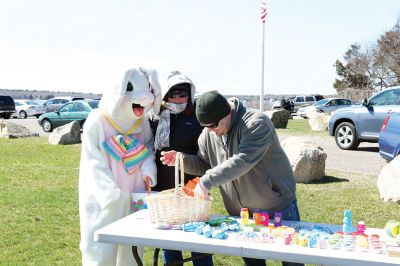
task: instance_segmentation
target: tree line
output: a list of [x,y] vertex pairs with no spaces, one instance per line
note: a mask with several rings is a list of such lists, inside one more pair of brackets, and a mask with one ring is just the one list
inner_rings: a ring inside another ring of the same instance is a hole
[[351,90],[357,91],[358,90],[379,91],[385,88],[393,86],[400,85],[400,17],[396,24],[389,30],[381,35],[374,43],[367,47],[363,47],[357,43],[352,44],[344,55],[344,61],[336,60],[335,65],[337,77],[333,84],[339,95],[346,91]]

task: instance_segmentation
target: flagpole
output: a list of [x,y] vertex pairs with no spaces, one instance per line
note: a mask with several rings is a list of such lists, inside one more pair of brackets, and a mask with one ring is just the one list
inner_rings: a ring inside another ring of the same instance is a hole
[[267,5],[266,1],[268,0],[261,0],[261,12],[262,32],[262,60],[261,79],[261,84],[260,103],[260,111],[264,112],[264,56],[264,49],[265,29],[265,25],[267,13]]
[[265,30],[265,23],[262,23],[262,61],[261,78],[261,85],[260,102],[260,111],[264,112],[264,48]]

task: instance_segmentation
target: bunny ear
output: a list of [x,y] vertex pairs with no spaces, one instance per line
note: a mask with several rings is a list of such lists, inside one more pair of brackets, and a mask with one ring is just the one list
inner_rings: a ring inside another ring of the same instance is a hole
[[158,115],[160,111],[160,109],[162,98],[161,91],[161,87],[158,80],[158,74],[156,70],[150,70],[149,73],[149,81],[151,86],[153,90],[152,92],[154,96],[153,109],[153,113],[156,115]]

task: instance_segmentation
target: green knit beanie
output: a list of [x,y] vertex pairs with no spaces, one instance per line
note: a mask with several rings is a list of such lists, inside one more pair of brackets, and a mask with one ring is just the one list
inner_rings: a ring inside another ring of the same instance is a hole
[[208,125],[217,122],[229,114],[231,110],[231,108],[226,98],[216,91],[209,91],[202,94],[197,101],[196,106],[196,116],[199,122],[204,125]]

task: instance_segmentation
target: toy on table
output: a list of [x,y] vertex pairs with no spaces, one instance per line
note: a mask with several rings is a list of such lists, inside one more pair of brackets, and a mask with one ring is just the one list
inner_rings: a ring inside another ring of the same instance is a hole
[[343,233],[346,234],[351,234],[353,232],[352,223],[352,214],[350,210],[346,210],[344,211],[343,228]]
[[281,226],[282,224],[282,219],[283,213],[281,212],[275,212],[274,217],[274,226],[277,227]]
[[257,224],[261,224],[262,218],[261,220],[261,215],[262,215],[260,210],[259,209],[255,209],[253,213],[253,219],[256,225]]
[[269,214],[267,210],[262,210],[261,213],[261,224],[265,226],[268,226],[269,224]]
[[249,224],[248,223],[249,215],[248,208],[241,208],[240,216],[241,218],[241,223],[245,225]]
[[384,245],[381,240],[379,235],[375,234],[374,234],[369,237],[369,243],[371,247],[371,249],[370,250],[375,253],[384,253],[385,251],[386,250]]
[[369,246],[368,242],[368,238],[362,233],[360,233],[360,234],[356,236],[355,241],[355,245],[357,250],[363,251],[367,250]]
[[224,223],[230,224],[232,223],[236,223],[236,220],[227,216],[215,216],[211,215],[209,220],[206,223],[210,225],[211,226],[219,226]]
[[366,229],[366,227],[364,221],[359,221],[356,227],[358,234],[362,234],[360,235],[364,234],[364,233]]
[[386,234],[390,237],[396,238],[399,234],[400,236],[400,222],[399,222],[395,220],[390,220],[386,223],[385,228]]
[[400,246],[387,246],[387,251],[388,255],[392,257],[396,257],[400,258]]

